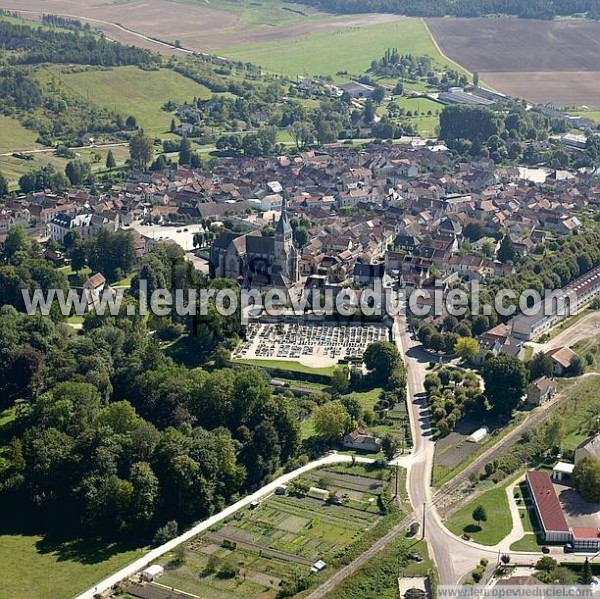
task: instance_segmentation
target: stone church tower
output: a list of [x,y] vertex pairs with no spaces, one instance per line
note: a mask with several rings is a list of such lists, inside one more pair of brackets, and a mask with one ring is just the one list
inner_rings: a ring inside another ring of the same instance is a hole
[[273,274],[279,275],[293,283],[297,283],[299,276],[299,254],[294,245],[293,238],[293,231],[287,213],[286,202],[284,198],[280,218],[276,226],[274,240]]

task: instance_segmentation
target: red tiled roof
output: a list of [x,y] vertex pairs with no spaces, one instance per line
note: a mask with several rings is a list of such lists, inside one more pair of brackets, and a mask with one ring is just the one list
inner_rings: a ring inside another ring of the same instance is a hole
[[580,527],[572,529],[574,539],[595,539],[600,537],[600,529],[596,528],[583,528]]
[[559,531],[569,532],[569,528],[567,523],[550,477],[545,472],[529,471],[527,474],[527,481],[539,514],[542,521],[542,525],[545,531]]

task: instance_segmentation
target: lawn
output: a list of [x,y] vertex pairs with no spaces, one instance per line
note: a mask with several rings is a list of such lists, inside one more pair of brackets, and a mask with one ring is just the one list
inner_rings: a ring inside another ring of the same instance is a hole
[[[456,535],[468,534],[474,541],[483,545],[495,545],[508,535],[512,529],[512,520],[505,488],[501,486],[490,490],[478,497],[450,516],[446,523],[446,527]],[[484,507],[488,520],[477,525],[471,516],[475,508],[480,505]]]
[[[137,119],[138,125],[151,135],[158,136],[168,133],[173,115],[162,110],[163,105],[168,99],[180,103],[192,101],[194,97],[208,98],[211,94],[207,88],[170,70],[144,71],[134,66],[105,69],[89,69],[75,73],[64,72],[60,74],[60,80],[69,90],[102,108],[117,112],[125,116],[134,115]],[[60,70],[57,66],[54,70]]]
[[572,110],[567,111],[569,115],[582,117],[587,118],[595,122],[600,124],[600,111],[589,110],[585,110],[580,107],[578,109]]
[[510,549],[512,551],[517,551],[530,552],[541,551],[541,549],[537,542],[536,535],[532,533],[526,533],[522,538],[515,542],[511,544]]
[[331,376],[333,374],[334,366],[319,368],[314,368],[304,365],[299,362],[295,361],[260,359],[234,359],[233,364],[237,363],[266,368],[277,369],[307,374],[315,374],[327,376]]
[[143,550],[89,542],[57,543],[49,543],[42,536],[26,534],[0,534],[0,559],[3,565],[3,575],[1,597],[8,598],[26,597],[30,599],[69,599],[142,555]]
[[[258,64],[271,71],[291,76],[306,75],[327,75],[334,76],[342,70],[357,76],[369,68],[372,60],[381,57],[387,48],[397,48],[401,54],[429,55],[439,62],[456,68],[454,64],[441,57],[422,19],[408,18],[390,23],[370,26],[346,27],[327,32],[316,32],[295,38],[222,49],[218,52],[224,56]],[[349,78],[337,76],[337,80],[346,80]]]

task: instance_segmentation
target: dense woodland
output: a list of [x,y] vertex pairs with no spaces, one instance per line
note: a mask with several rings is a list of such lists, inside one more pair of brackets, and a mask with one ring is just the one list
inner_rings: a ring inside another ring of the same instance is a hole
[[82,64],[98,66],[125,66],[134,65],[148,68],[160,65],[161,57],[147,50],[110,41],[103,36],[85,31],[63,31],[59,29],[16,24],[0,20],[0,47],[11,52],[10,61],[14,64],[36,64],[45,63],[68,64]]
[[516,16],[522,18],[541,19],[548,20],[560,16],[568,16],[578,14],[584,14],[591,18],[600,19],[600,0],[594,0],[299,0],[299,2],[326,11],[346,14],[376,12],[397,13],[413,16],[434,17],[446,16],[465,17],[474,17],[498,14]]

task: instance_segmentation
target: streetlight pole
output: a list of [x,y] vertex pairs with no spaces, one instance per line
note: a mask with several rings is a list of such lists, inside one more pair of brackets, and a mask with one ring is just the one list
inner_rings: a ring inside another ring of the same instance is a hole
[[426,516],[426,502],[423,502],[423,506],[422,525],[422,540],[426,539],[425,538],[425,534]]

